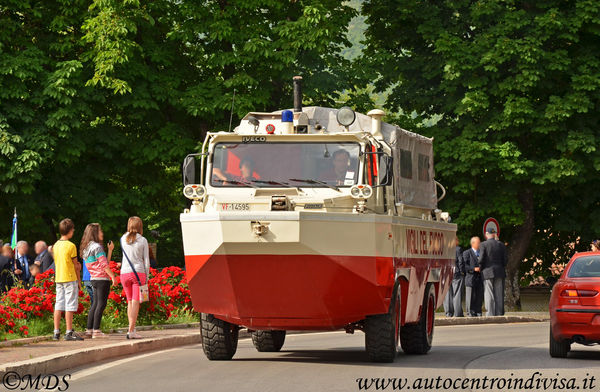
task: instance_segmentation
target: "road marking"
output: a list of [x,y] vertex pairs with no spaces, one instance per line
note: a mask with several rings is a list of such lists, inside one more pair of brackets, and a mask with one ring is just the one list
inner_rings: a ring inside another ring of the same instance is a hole
[[[71,376],[71,380],[76,380],[87,377],[100,372],[122,364],[135,360],[155,355],[172,351],[180,350],[183,347],[177,347],[175,348],[157,351],[155,351],[148,353],[136,355],[115,361],[113,361],[100,365],[95,366],[76,372]],[[110,361],[110,359],[107,360]]]
[[[183,349],[186,346],[182,346],[174,348],[156,351],[148,353],[140,354],[114,361],[107,359],[107,363],[83,369],[72,374],[72,380],[76,380],[84,378],[125,363],[155,355]],[[286,336],[286,338],[307,337],[319,335],[347,334],[342,330],[337,330],[335,331],[316,332],[292,334]],[[481,327],[489,326],[491,324],[470,324],[466,325],[456,325],[436,326],[439,328],[450,328],[463,327],[467,326],[472,327],[476,326]],[[520,323],[509,323],[507,324],[516,325],[540,324],[540,322],[524,322]],[[248,342],[251,337],[241,338],[240,340]],[[484,355],[490,355],[498,352],[494,352]],[[491,325],[498,325],[499,323]]]
[[[84,378],[106,370],[125,363],[159,354],[161,354],[173,351],[180,350],[185,346],[178,347],[136,355],[115,361],[111,361],[107,358],[107,363],[83,369],[72,374],[72,380],[76,380]],[[329,331],[325,332],[321,332],[297,334],[288,335],[287,338],[302,336],[309,336],[329,334],[343,334],[345,331]],[[250,336],[239,340],[243,341],[249,341]]]

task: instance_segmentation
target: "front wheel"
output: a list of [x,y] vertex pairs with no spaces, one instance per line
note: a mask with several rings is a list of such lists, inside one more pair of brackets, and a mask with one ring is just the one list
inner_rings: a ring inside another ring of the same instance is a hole
[[286,334],[285,330],[272,330],[268,331],[252,331],[252,342],[256,349],[260,352],[276,352],[280,351],[285,341]]
[[399,339],[401,327],[401,302],[400,287],[398,287],[395,300],[392,304],[390,311],[386,314],[368,316],[365,320],[365,343],[366,349],[369,359],[373,362],[393,362],[399,351]]
[[201,313],[201,338],[203,350],[206,356],[210,360],[231,360],[237,349],[239,330],[237,326],[228,322],[218,319],[211,314]]
[[551,357],[558,358],[566,358],[570,349],[571,345],[570,341],[566,340],[558,341],[560,340],[555,340],[553,334],[552,329],[550,326],[549,345],[549,352]]
[[436,299],[435,296],[435,287],[432,283],[428,283],[425,290],[421,313],[418,323],[410,325],[403,326],[401,333],[401,344],[403,351],[407,354],[425,354],[431,349],[433,336],[435,316]]

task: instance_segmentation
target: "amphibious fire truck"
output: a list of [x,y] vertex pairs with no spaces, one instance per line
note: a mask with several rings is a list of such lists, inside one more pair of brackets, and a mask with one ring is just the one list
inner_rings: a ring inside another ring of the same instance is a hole
[[438,209],[438,186],[443,197],[445,190],[434,178],[432,140],[381,121],[384,112],[372,109],[366,116],[347,108],[301,107],[301,77],[294,79],[294,109],[268,113],[250,112],[232,132],[207,133],[201,153],[187,155],[183,165],[184,195],[193,202],[180,216],[188,281],[194,309],[201,313],[201,334],[204,354],[211,360],[229,360],[236,353],[239,329],[247,328],[258,352],[275,352],[282,348],[288,330],[363,330],[368,359],[378,362],[392,362],[401,348],[406,354],[425,354],[430,350],[433,336],[435,309],[440,306],[451,282],[456,230],[447,213]]

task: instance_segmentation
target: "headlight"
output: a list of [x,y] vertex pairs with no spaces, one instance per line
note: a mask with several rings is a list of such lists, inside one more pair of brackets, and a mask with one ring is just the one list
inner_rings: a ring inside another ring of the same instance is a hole
[[183,190],[183,193],[186,198],[192,199],[194,194],[194,189],[190,186],[192,185],[186,185]]
[[338,110],[336,117],[338,123],[343,126],[347,127],[354,123],[356,117],[356,113],[349,107],[345,106]]
[[368,185],[367,185],[362,189],[362,193],[365,198],[369,198],[372,194],[373,193],[372,188]]
[[353,198],[356,198],[367,199],[372,196],[373,192],[372,187],[368,185],[355,185],[350,188],[350,193]]
[[198,199],[200,199],[204,197],[206,193],[206,189],[203,185],[193,184],[189,184],[184,187],[183,192],[184,196],[189,199],[193,200]]

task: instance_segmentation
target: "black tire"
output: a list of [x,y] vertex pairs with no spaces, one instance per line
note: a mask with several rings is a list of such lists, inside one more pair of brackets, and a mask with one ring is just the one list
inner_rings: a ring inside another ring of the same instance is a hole
[[286,331],[276,330],[270,330],[266,331],[252,331],[252,342],[256,349],[260,352],[276,352],[280,351],[284,344],[286,335]]
[[414,354],[421,355],[425,354],[431,349],[433,337],[435,317],[435,307],[436,303],[435,292],[435,287],[432,283],[428,283],[425,289],[421,313],[418,323],[409,325],[404,325],[401,331],[400,339],[403,351],[407,354]]
[[568,353],[571,348],[571,341],[567,340],[558,341],[554,339],[551,326],[550,328],[549,341],[549,353],[551,357],[558,358],[566,358]]
[[201,338],[203,350],[206,356],[210,360],[231,360],[237,349],[239,330],[237,326],[228,322],[218,319],[211,314],[201,313]]
[[365,320],[365,346],[370,361],[375,362],[393,362],[399,351],[399,339],[401,327],[400,323],[401,303],[400,287],[397,288],[395,300],[391,305],[390,311],[386,314],[368,316]]

